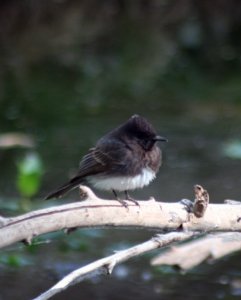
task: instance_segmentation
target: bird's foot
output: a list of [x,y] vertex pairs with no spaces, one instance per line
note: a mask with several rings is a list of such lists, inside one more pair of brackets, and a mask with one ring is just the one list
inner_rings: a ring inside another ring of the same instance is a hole
[[112,190],[115,197],[118,202],[121,203],[122,206],[128,209],[128,203],[123,200],[119,198],[115,190]]
[[128,209],[128,203],[122,199],[117,198],[116,200],[124,207]]
[[133,202],[135,205],[140,207],[140,206],[137,200],[134,199],[130,197],[127,191],[125,191],[125,195],[125,200],[122,199],[119,198],[115,190],[112,190],[115,197],[117,201],[121,203],[123,207],[124,206],[126,208],[128,208],[128,203],[125,201],[126,200]]
[[181,199],[180,202],[183,206],[184,205],[185,208],[188,213],[192,213],[193,211],[193,209],[194,205],[192,201],[188,199]]
[[140,205],[137,200],[136,200],[131,197],[130,196],[126,190],[125,193],[126,200],[128,200],[134,203],[136,206],[140,206]]

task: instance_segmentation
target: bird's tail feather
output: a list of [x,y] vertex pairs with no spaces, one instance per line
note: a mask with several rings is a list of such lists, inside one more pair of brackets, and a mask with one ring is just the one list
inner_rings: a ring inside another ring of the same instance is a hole
[[45,197],[45,201],[46,200],[53,198],[59,198],[63,196],[65,194],[79,185],[80,183],[73,182],[73,183],[70,182],[62,186],[53,192],[49,194]]

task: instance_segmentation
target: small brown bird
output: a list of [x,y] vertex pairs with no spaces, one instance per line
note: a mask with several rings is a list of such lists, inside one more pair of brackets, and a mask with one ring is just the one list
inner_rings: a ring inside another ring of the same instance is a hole
[[95,147],[90,149],[88,153],[81,160],[78,173],[68,182],[53,192],[47,195],[46,199],[62,197],[66,193],[82,184],[102,190],[112,190],[116,198],[126,207],[126,201],[118,199],[116,191],[125,191],[126,200],[130,200],[136,203],[138,202],[128,196],[128,191],[143,187],[149,184],[155,178],[161,164],[161,151],[157,144],[158,141],[167,141],[167,139],[158,135],[152,125],[144,118],[138,115],[133,115],[129,120],[104,136],[97,142]]

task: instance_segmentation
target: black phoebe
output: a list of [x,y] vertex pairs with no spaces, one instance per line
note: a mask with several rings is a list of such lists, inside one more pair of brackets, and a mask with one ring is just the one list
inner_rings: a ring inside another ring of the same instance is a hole
[[138,204],[135,200],[130,198],[127,191],[146,186],[155,178],[161,164],[161,151],[156,142],[159,141],[167,141],[167,139],[157,135],[155,130],[149,122],[141,116],[133,115],[129,120],[115,129],[108,133],[99,140],[94,148],[90,148],[89,152],[82,158],[77,175],[67,183],[48,195],[45,199],[58,198],[62,196],[67,192],[77,187],[81,184],[85,184],[101,190],[112,190],[116,198],[122,205],[127,206],[126,201],[118,199],[116,191],[124,191],[126,199]]

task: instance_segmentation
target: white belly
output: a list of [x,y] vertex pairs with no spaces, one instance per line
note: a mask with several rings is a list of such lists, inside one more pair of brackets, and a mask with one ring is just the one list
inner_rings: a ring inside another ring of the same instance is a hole
[[133,177],[122,176],[118,176],[110,178],[111,177],[97,176],[89,176],[87,179],[90,184],[95,188],[102,190],[116,190],[118,191],[133,190],[137,188],[142,188],[147,185],[154,179],[156,175],[154,171],[153,172],[150,168],[146,168],[142,170],[142,173]]

